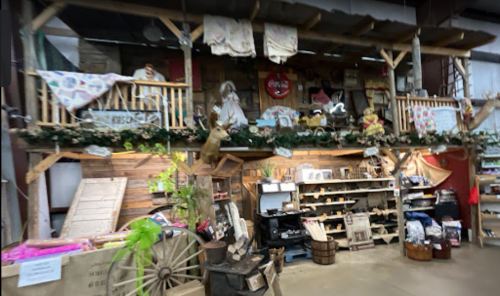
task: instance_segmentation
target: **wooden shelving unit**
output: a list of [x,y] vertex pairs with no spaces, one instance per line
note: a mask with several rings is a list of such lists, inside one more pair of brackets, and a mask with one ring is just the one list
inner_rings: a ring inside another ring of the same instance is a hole
[[[500,175],[476,175],[476,184],[478,188],[480,195],[479,201],[477,206],[478,210],[478,240],[481,248],[483,248],[484,240],[500,240],[500,214],[490,213],[492,214],[487,214],[483,213],[483,209],[484,209],[489,205],[500,205],[500,194],[488,193],[490,194],[484,194],[485,188],[487,186],[499,186],[500,180]],[[496,235],[493,237],[486,235],[484,231],[486,229],[490,230]]]
[[[394,178],[377,178],[375,179],[339,179],[297,182],[297,193],[301,200],[300,204],[301,208],[309,208],[310,212],[314,212],[319,215],[315,217],[301,217],[302,220],[309,220],[322,221],[326,226],[330,224],[330,229],[326,231],[327,234],[334,235],[335,240],[344,240],[346,231],[344,221],[345,213],[350,211],[350,206],[355,204],[360,200],[366,198],[369,193],[381,193],[385,194],[385,200],[388,200],[388,194],[395,190],[389,187],[389,181],[394,181]],[[377,212],[369,212],[371,224],[375,224],[370,228],[375,229],[383,227],[397,227],[397,223],[377,223]],[[388,215],[394,214],[398,211],[395,208],[388,211]],[[342,224],[342,229],[337,229],[337,224]],[[325,201],[328,197],[332,201]],[[394,237],[399,234],[393,233]],[[335,187],[333,190],[328,187]],[[341,215],[337,215],[340,211]],[[374,232],[374,236],[378,236]],[[385,205],[388,205],[386,201]],[[338,199],[343,198],[343,200]]]

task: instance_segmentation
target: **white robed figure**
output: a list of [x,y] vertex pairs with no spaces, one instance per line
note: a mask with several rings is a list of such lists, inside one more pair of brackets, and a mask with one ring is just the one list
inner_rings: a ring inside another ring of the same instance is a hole
[[248,126],[248,121],[244,114],[244,113],[239,104],[239,98],[236,93],[236,89],[234,83],[231,81],[227,81],[221,84],[220,91],[223,105],[220,114],[219,120],[225,124],[232,123],[231,128],[240,129]]

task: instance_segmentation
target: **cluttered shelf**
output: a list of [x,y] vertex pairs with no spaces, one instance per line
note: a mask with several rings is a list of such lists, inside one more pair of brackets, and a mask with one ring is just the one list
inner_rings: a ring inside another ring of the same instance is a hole
[[323,206],[338,205],[349,204],[353,204],[357,202],[355,201],[339,201],[335,202],[327,202],[309,203],[304,203],[299,205],[307,207],[319,206]]
[[[432,196],[415,197],[408,198],[410,197],[403,198],[404,201],[419,200],[430,199],[434,199],[438,197],[435,195],[430,195]],[[389,201],[394,201],[397,199],[394,197],[392,198],[386,199]]]
[[[382,188],[380,189],[359,189],[353,190],[335,191],[331,191],[322,193],[321,195],[337,195],[348,194],[363,193],[382,192],[387,192],[394,191],[394,189],[390,188]],[[303,196],[314,196],[318,194],[319,193],[304,193]]]
[[[302,220],[310,220],[314,221],[331,220],[342,219],[346,216],[344,215],[330,215],[332,216],[328,216],[310,217],[301,217]],[[389,214],[395,213],[398,211],[395,209],[390,209],[386,212]],[[375,212],[370,212],[369,215],[372,216],[377,215],[377,213]]]
[[500,214],[492,214],[494,213],[490,214],[483,213],[481,214],[482,220],[500,220]]
[[481,195],[481,202],[496,203],[500,203],[500,194],[498,195]]
[[434,206],[431,206],[427,207],[421,207],[411,208],[403,211],[407,212],[418,211],[423,211],[434,210]]
[[374,178],[372,179],[340,179],[322,180],[318,180],[306,181],[298,182],[297,185],[306,185],[325,184],[340,184],[344,183],[361,182],[372,182],[383,181],[387,181],[396,180],[393,178]]
[[500,154],[496,154],[498,155],[484,155],[483,158],[500,158]]

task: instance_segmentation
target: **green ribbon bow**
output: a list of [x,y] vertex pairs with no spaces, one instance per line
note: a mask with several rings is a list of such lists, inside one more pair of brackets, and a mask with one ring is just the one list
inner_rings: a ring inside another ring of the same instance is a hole
[[[162,231],[162,226],[149,218],[145,218],[131,223],[131,229],[133,232],[126,237],[126,246],[115,255],[110,264],[110,267],[113,262],[120,260],[129,253],[135,250],[134,259],[138,266],[136,286],[137,287],[143,286],[144,266],[149,266],[152,262],[152,253],[151,249],[152,245],[159,241],[159,235]],[[149,293],[145,293],[141,287],[137,292],[138,295],[143,296],[149,296]]]

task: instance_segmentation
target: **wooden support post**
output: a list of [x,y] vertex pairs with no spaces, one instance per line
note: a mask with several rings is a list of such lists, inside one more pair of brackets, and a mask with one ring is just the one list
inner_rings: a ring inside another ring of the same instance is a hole
[[53,17],[60,13],[67,5],[67,3],[63,2],[55,2],[48,7],[34,19],[31,23],[31,28],[33,32],[35,32],[40,29],[43,25]]
[[193,111],[193,87],[192,66],[191,47],[190,45],[182,44],[181,47],[184,53],[185,78],[185,83],[189,85],[186,89],[186,98],[185,102],[186,110],[186,120],[188,128],[194,128]]
[[[463,82],[464,97],[469,98],[471,98],[470,90],[470,86],[469,81],[468,79],[464,79]],[[468,58],[464,58],[462,59],[463,63],[464,75],[468,78],[469,76],[469,60]]]
[[[398,109],[396,99],[396,86],[394,69],[390,67],[388,67],[388,75],[390,90],[390,99],[391,105],[392,121],[393,125],[394,133],[397,137],[400,134],[399,117]],[[388,57],[392,60],[393,56],[392,51],[388,51]]]
[[[398,224],[398,233],[399,239],[400,253],[403,257],[406,256],[405,243],[405,235],[406,237],[405,228],[405,223],[403,205],[403,200],[402,195],[403,197],[401,178],[401,170],[402,169],[398,168],[395,173],[395,179],[396,187],[401,189],[398,197],[396,197],[397,216]],[[396,150],[395,155],[399,159],[400,154],[400,150]]]
[[[193,152],[187,152],[187,164],[190,168],[191,167],[194,165],[194,157]],[[188,177],[188,184],[190,185],[194,185],[195,183],[195,176],[191,174],[192,175],[188,174],[187,179]]]
[[420,35],[421,30],[419,27],[417,30],[411,29],[410,31],[403,33],[395,38],[393,41],[395,43],[404,43],[409,40],[413,39],[415,35]]
[[[28,216],[27,220],[28,238],[38,238],[39,234],[39,178],[36,178],[34,181],[28,184],[28,198],[29,196],[28,205]],[[29,161],[29,170],[33,170],[38,163],[43,159],[40,153],[28,153]]]
[[260,2],[257,0],[255,3],[255,4],[252,10],[251,14],[249,18],[250,21],[253,21],[258,12],[260,8]]
[[412,65],[413,69],[414,87],[415,90],[421,90],[423,86],[422,85],[422,76],[421,55],[421,48],[420,41],[418,37],[419,36],[415,36],[412,41]]
[[[473,188],[476,184],[476,148],[474,144],[469,150],[469,157],[468,161],[469,167],[469,188]],[[478,205],[472,205],[470,211],[471,209],[471,219],[472,241],[474,243],[478,243],[479,228],[478,227],[479,223],[478,218]],[[463,153],[468,153],[465,149]]]
[[34,31],[32,30],[33,8],[33,1],[29,0],[23,0],[23,23],[22,34],[23,50],[24,62],[25,84],[25,91],[26,113],[31,117],[31,121],[28,124],[29,127],[35,127],[38,120],[39,105],[37,93],[35,77],[27,74],[29,72],[35,71],[38,67],[38,63],[36,57]]
[[309,30],[318,23],[321,19],[321,13],[317,13],[317,14],[307,20],[302,26],[303,29],[305,30]]

